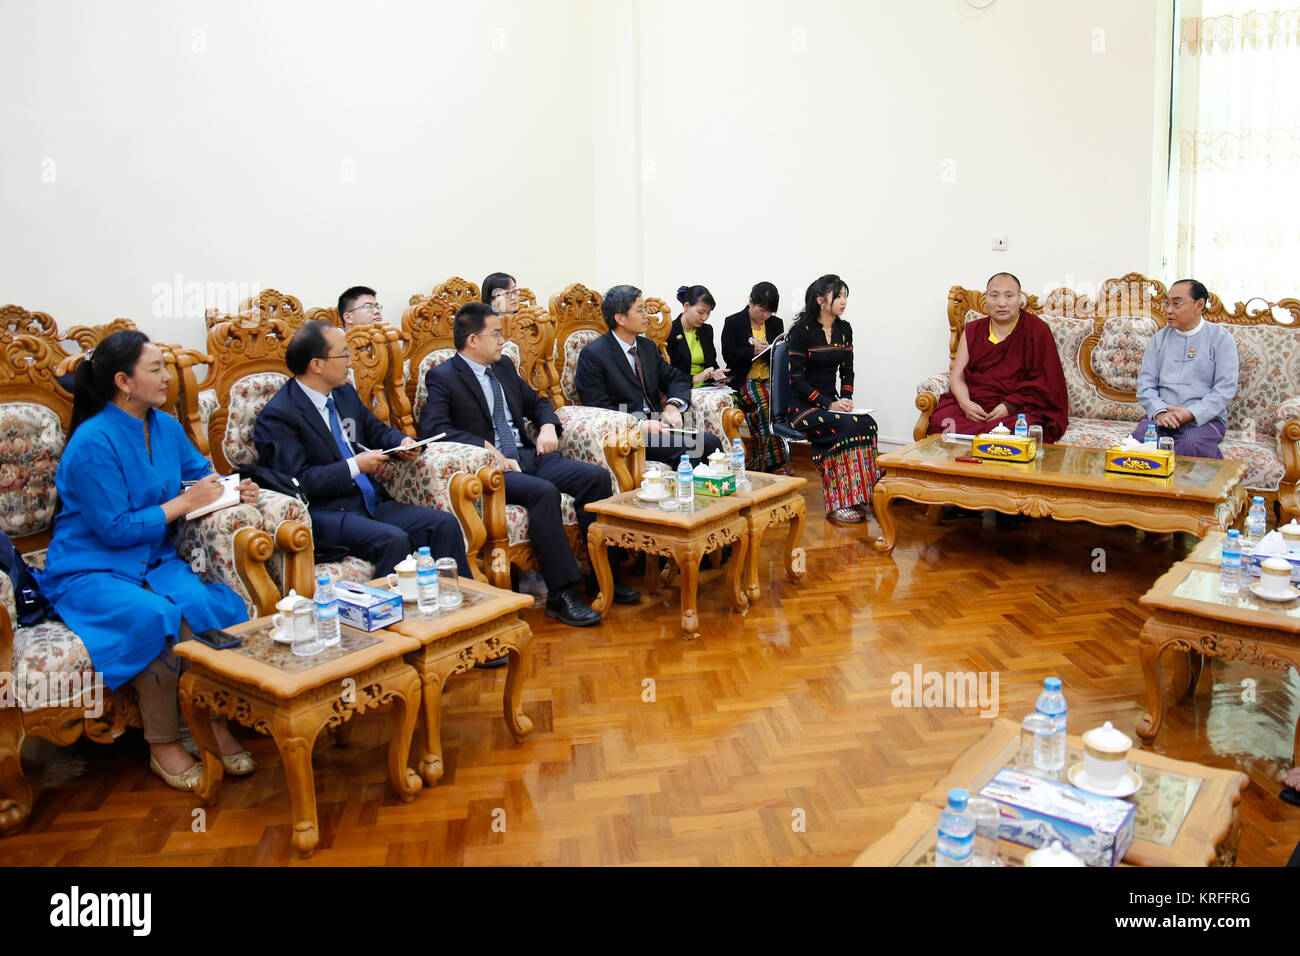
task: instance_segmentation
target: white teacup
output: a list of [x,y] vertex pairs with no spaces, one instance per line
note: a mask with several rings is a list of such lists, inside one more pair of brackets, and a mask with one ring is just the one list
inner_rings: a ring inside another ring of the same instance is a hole
[[656,499],[664,497],[667,491],[666,480],[661,472],[655,471],[645,473],[641,485],[642,494],[648,498]]
[[1293,520],[1292,522],[1278,529],[1282,535],[1286,544],[1289,553],[1293,556],[1300,556],[1300,524]]
[[1290,586],[1291,566],[1287,560],[1279,557],[1270,557],[1260,562],[1260,590],[1263,594],[1274,597],[1282,597],[1286,595]]
[[416,560],[413,556],[409,556],[395,565],[395,571],[387,575],[387,580],[391,589],[400,594],[404,601],[416,601],[418,597],[417,568]]
[[279,642],[292,643],[310,640],[314,635],[314,622],[312,614],[313,604],[310,600],[299,596],[292,589],[290,594],[277,603],[277,612],[272,619],[272,639]]
[[717,451],[708,456],[708,463],[719,474],[725,474],[729,473],[730,459],[728,455],[721,451]]
[[1114,789],[1121,783],[1127,771],[1127,756],[1133,741],[1108,721],[1101,727],[1095,728],[1085,733],[1082,738],[1085,746],[1084,761],[1084,770],[1089,782],[1101,789]]

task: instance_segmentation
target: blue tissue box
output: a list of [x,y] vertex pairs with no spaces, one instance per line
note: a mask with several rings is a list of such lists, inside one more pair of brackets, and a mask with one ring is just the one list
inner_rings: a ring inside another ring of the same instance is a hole
[[1093,794],[1076,788],[1003,768],[981,791],[980,795],[999,803],[1001,837],[1015,843],[1035,848],[1045,847],[1055,840],[1090,866],[1114,866],[1122,860],[1134,839],[1135,805],[1124,800]]
[[404,614],[401,596],[391,591],[349,581],[335,583],[335,590],[338,601],[341,621],[351,627],[368,632],[378,630],[403,620]]

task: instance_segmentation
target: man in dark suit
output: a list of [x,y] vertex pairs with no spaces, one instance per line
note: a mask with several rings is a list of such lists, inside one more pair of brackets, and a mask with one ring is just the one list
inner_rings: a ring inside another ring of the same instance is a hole
[[[573,626],[591,626],[601,621],[601,615],[580,600],[573,589],[582,576],[563,529],[560,507],[561,492],[572,495],[583,535],[596,517],[585,510],[586,503],[606,498],[612,493],[609,472],[595,465],[566,459],[558,455],[560,424],[551,404],[522,380],[510,358],[501,356],[503,340],[501,316],[493,306],[480,302],[464,305],[453,318],[453,339],[458,354],[426,372],[427,398],[418,426],[421,437],[445,432],[447,440],[488,448],[504,473],[507,503],[523,505],[529,513],[529,537],[548,590],[546,615]],[[641,598],[637,590],[615,583],[614,601],[634,604]],[[538,429],[535,444],[529,437],[525,426],[530,422]]]
[[[286,363],[293,376],[258,414],[252,434],[260,465],[289,479],[296,478],[308,501],[316,550],[340,549],[374,564],[377,577],[389,574],[397,563],[421,546],[429,546],[434,557],[454,556],[461,575],[470,576],[460,524],[450,513],[393,501],[373,477],[389,459],[380,451],[415,441],[381,422],[367,409],[346,377],[351,360],[343,329],[309,320],[295,333],[286,350]],[[419,449],[398,454],[407,461],[420,455]]]
[[676,466],[684,452],[696,464],[722,447],[719,439],[710,433],[682,434],[682,412],[690,406],[691,379],[665,361],[654,343],[642,335],[649,324],[640,290],[627,284],[609,289],[602,302],[602,313],[611,331],[585,346],[579,354],[574,381],[583,404],[627,412],[641,418],[640,427],[646,438],[646,458]]

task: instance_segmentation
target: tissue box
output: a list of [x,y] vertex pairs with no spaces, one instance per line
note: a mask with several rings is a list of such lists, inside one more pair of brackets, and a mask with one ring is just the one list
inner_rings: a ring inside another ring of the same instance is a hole
[[1286,554],[1274,555],[1266,554],[1258,555],[1243,547],[1241,558],[1241,568],[1243,573],[1256,578],[1261,577],[1260,562],[1270,557],[1281,557],[1291,565],[1291,575],[1290,579],[1293,584],[1300,585],[1300,556]]
[[340,582],[335,585],[335,591],[339,604],[340,619],[344,623],[356,629],[368,632],[378,630],[403,620],[404,615],[401,596],[391,591],[352,582]]
[[733,474],[721,476],[707,476],[695,475],[694,480],[694,493],[699,495],[719,497],[734,494],[736,490],[736,476]]
[[1004,768],[980,791],[980,795],[994,800],[1000,805],[1002,838],[1028,847],[1041,848],[1056,840],[1087,864],[1094,866],[1114,866],[1120,862],[1133,841],[1136,806],[1126,801],[1098,795]]
[[978,436],[972,441],[971,456],[979,459],[1018,462],[1026,462],[1035,460],[1037,450],[1037,441],[1027,437],[1018,437],[1013,434],[1003,435],[983,434]]
[[1164,477],[1171,474],[1175,465],[1175,454],[1171,451],[1148,447],[1131,450],[1112,447],[1106,451],[1105,470],[1125,474],[1137,474]]

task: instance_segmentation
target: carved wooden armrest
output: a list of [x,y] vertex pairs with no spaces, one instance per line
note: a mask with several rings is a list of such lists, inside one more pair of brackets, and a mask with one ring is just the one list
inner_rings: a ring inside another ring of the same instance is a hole
[[1300,397],[1292,397],[1283,402],[1279,408],[1278,421],[1278,438],[1281,452],[1285,466],[1284,483],[1295,484],[1300,481]]
[[[629,480],[627,463],[618,457],[617,450],[627,448],[626,436],[629,432],[638,430],[637,418],[627,413],[589,406],[569,405],[555,410],[563,428],[558,451],[563,457],[607,467],[611,475],[611,491],[628,490],[622,482]],[[612,435],[615,439],[613,458],[609,441]]]
[[[176,544],[179,555],[206,581],[217,581],[230,587],[243,598],[250,611],[256,609],[260,599],[257,591],[250,588],[237,566],[236,534],[243,528],[262,530],[262,516],[255,506],[241,503],[209,514],[193,521],[179,520],[176,526]],[[259,578],[258,587],[264,586]]]
[[914,440],[918,441],[927,436],[932,413],[942,395],[949,391],[950,377],[949,373],[944,373],[923,380],[917,387],[917,394],[914,402],[920,413],[917,423],[914,427]]
[[[7,574],[0,574],[0,611],[4,612],[0,619],[0,674],[12,675],[14,671],[13,662],[13,650],[14,636],[12,623],[17,621],[16,601],[12,582]],[[0,707],[4,707],[4,702],[0,700]]]

